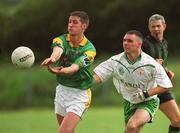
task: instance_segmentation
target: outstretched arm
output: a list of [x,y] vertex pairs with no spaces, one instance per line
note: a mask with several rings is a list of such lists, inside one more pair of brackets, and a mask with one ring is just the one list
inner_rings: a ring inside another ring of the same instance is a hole
[[60,74],[71,75],[75,73],[79,70],[79,66],[76,64],[72,64],[72,65],[68,67],[64,67],[60,66],[61,67],[56,67],[48,66],[48,70],[52,73],[56,74]]
[[63,49],[61,47],[55,46],[54,48],[53,46],[53,51],[50,57],[45,59],[41,64],[41,66],[47,66],[56,62],[61,56],[63,52]]

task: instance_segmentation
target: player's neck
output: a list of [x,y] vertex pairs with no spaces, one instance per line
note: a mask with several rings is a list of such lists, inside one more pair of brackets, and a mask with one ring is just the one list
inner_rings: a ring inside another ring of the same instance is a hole
[[70,42],[71,42],[73,46],[79,46],[80,43],[84,37],[84,34],[80,34],[82,35],[77,35],[71,36],[70,34]]
[[158,42],[162,42],[163,41],[163,37],[158,37],[160,38],[155,38]]
[[141,52],[140,49],[139,51],[132,53],[127,53],[127,56],[129,60],[133,62],[134,61],[140,56]]
[[158,42],[162,42],[163,40],[163,35],[164,34],[160,35],[156,34],[158,35],[152,35],[154,39],[158,41]]

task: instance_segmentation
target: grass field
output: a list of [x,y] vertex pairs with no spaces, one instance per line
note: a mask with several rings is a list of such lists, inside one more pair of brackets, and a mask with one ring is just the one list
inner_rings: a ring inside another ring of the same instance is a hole
[[[30,110],[9,111],[10,112],[1,111],[0,114],[0,133],[56,133],[57,131],[58,126],[56,120],[53,110],[47,109],[28,109]],[[93,107],[87,111],[84,116],[83,119],[78,126],[76,133],[123,133],[124,128],[124,124],[123,113],[122,109],[117,107],[113,107],[95,108]],[[153,123],[149,124],[146,125],[142,131],[142,133],[167,133],[167,129],[168,125],[169,122],[161,112],[158,112],[154,119]]]

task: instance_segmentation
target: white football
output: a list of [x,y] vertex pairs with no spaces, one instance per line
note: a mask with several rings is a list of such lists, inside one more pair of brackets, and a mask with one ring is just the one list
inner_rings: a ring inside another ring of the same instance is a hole
[[35,57],[33,52],[30,48],[23,46],[19,46],[21,47],[18,47],[13,51],[11,55],[11,59],[13,64],[20,68],[28,68],[32,66],[35,60]]

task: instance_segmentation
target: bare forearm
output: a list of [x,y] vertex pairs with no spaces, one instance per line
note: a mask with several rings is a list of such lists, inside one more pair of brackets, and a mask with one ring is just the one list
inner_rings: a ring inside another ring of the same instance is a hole
[[70,65],[72,66],[62,68],[61,71],[61,73],[71,75],[75,73],[79,70],[79,66],[75,64]]
[[57,46],[56,45],[53,49],[53,51],[50,57],[45,59],[41,64],[41,67],[47,66],[54,63],[60,58],[62,53],[63,53],[63,49]]
[[158,94],[159,94],[163,93],[169,90],[166,88],[165,88],[158,86],[159,87],[152,88],[148,90],[148,95],[151,96]]
[[56,62],[61,56],[61,55],[63,52],[62,48],[61,48],[57,46],[56,45],[53,49],[53,51],[50,57],[50,58],[54,58]]

